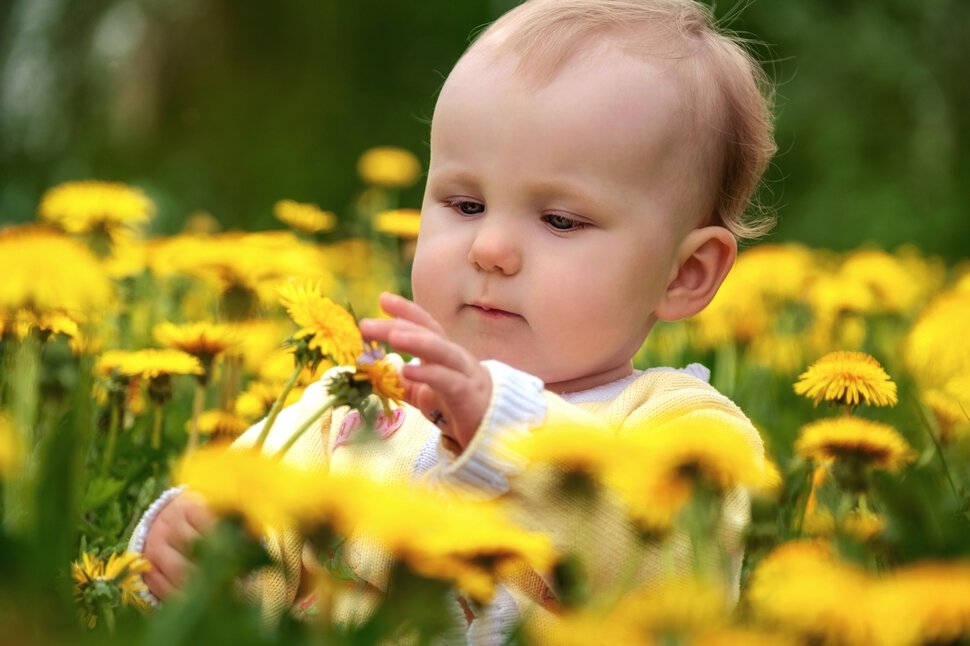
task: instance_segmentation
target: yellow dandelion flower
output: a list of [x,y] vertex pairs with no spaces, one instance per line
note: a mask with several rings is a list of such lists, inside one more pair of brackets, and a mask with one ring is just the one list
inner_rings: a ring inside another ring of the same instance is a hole
[[626,461],[618,468],[607,474],[608,483],[624,497],[632,517],[648,531],[664,532],[694,493],[696,484],[702,483],[722,494],[737,485],[759,488],[766,484],[763,457],[753,446],[743,431],[720,419],[697,416],[688,420],[676,419],[672,422],[646,427],[626,440]]
[[109,255],[102,259],[102,264],[107,274],[114,279],[121,279],[137,276],[148,268],[148,247],[145,242],[135,239],[131,235],[117,234],[113,237],[113,243]]
[[7,317],[0,317],[0,337],[7,333],[22,339],[28,336],[32,330],[39,330],[45,339],[57,334],[61,334],[73,340],[78,339],[80,335],[78,323],[70,317],[60,312],[44,312],[39,314],[29,310],[20,310]]
[[625,443],[618,441],[613,432],[602,428],[577,422],[561,422],[541,426],[525,436],[509,444],[508,449],[523,456],[531,463],[545,463],[554,465],[567,472],[586,474],[597,479],[601,479],[614,468],[630,459],[629,448]]
[[356,369],[353,377],[353,381],[365,381],[369,383],[373,394],[378,398],[385,409],[389,409],[390,403],[400,404],[404,397],[404,390],[400,380],[399,367],[391,362],[380,348],[372,344],[368,351],[362,354],[356,363]]
[[531,612],[524,616],[524,633],[530,637],[529,643],[540,644],[554,644],[558,646],[587,646],[591,644],[612,644],[628,646],[648,646],[655,643],[636,623],[632,624],[616,619],[613,615],[589,610],[565,612],[558,614]]
[[885,424],[852,416],[843,416],[835,418],[818,420],[802,427],[794,448],[798,454],[808,459],[822,461],[837,459],[874,468],[895,471],[916,457],[915,453],[903,437],[893,428]]
[[696,415],[688,420],[677,419],[672,422],[643,429],[645,431],[629,438],[629,444],[641,459],[638,471],[665,484],[665,488],[675,490],[698,479],[722,491],[736,485],[760,487],[765,484],[764,458],[755,450],[746,434],[733,425],[712,416]]
[[932,644],[953,643],[970,636],[970,564],[962,560],[951,562],[924,562],[898,569],[880,579],[870,594],[874,631],[882,644]]
[[157,341],[164,345],[195,356],[206,362],[238,344],[239,340],[236,329],[228,325],[205,322],[196,322],[181,324],[175,324],[168,322],[163,322],[155,326],[153,333]]
[[202,497],[217,515],[240,515],[253,533],[259,533],[268,528],[278,528],[296,525],[308,515],[308,505],[312,505],[309,493],[320,489],[317,476],[276,459],[248,450],[233,450],[217,444],[204,447],[184,456],[173,470],[173,480]]
[[22,310],[38,314],[54,312],[65,314],[76,321],[84,321],[101,314],[107,309],[113,294],[112,286],[99,261],[84,245],[54,230],[33,226],[20,226],[0,229],[0,292],[0,317],[4,318]]
[[143,610],[147,609],[147,605],[138,592],[148,590],[141,576],[152,568],[150,563],[137,553],[128,552],[110,555],[107,561],[96,558],[90,553],[84,552],[79,561],[75,561],[71,566],[75,598],[82,608],[88,627],[93,628],[98,618],[86,608],[86,592],[101,582],[118,589],[122,603]]
[[380,212],[374,216],[373,226],[376,231],[389,235],[409,240],[417,239],[420,226],[420,211],[413,209],[395,209]]
[[42,198],[37,212],[41,220],[51,223],[68,232],[76,234],[87,233],[101,229],[109,232],[121,228],[136,228],[148,222],[154,213],[155,207],[152,201],[139,189],[121,183],[90,180],[63,183],[47,191]]
[[[269,412],[272,405],[282,392],[284,385],[283,381],[268,382],[258,381],[250,383],[246,390],[237,397],[235,407],[235,413],[240,417],[249,421],[254,421],[266,416]],[[284,407],[297,402],[301,398],[304,391],[304,387],[295,387],[290,390],[283,404]],[[292,367],[292,355],[288,356],[290,366]]]
[[179,350],[169,349],[147,349],[136,351],[109,351],[101,355],[95,365],[94,373],[104,377],[115,374],[127,377],[138,377],[146,379],[154,379],[164,375],[202,375],[204,371],[198,358]]
[[360,177],[366,182],[370,184],[392,188],[404,188],[412,185],[419,179],[421,172],[421,164],[414,154],[404,149],[393,147],[375,147],[364,152],[359,159],[357,167]]
[[813,279],[808,289],[807,302],[816,315],[828,317],[845,312],[868,313],[875,309],[875,297],[868,285],[860,280],[856,280],[834,274],[821,274]]
[[970,326],[970,291],[951,290],[936,297],[928,304],[908,333],[904,342],[903,357],[908,367],[923,388],[943,387],[953,377],[970,374],[970,343],[964,342],[964,337]]
[[320,519],[341,531],[381,545],[397,560],[405,562],[413,571],[426,576],[454,581],[461,590],[478,601],[486,601],[491,598],[498,577],[524,565],[540,572],[548,571],[556,557],[549,537],[521,529],[507,520],[496,503],[477,503],[446,496],[398,482],[382,483],[356,476],[330,477],[326,485],[313,490],[317,498],[311,505]]
[[699,634],[691,643],[707,646],[804,646],[804,642],[793,635],[782,632],[772,632],[744,627],[726,627]]
[[305,283],[301,285],[286,284],[279,288],[280,300],[290,316],[300,328],[294,335],[294,339],[306,339],[310,350],[315,350],[341,365],[353,365],[363,350],[363,341],[355,320],[351,314],[320,293],[319,284]]
[[782,545],[762,560],[752,573],[746,593],[747,600],[756,618],[763,622],[790,630],[824,643],[864,644],[871,634],[869,623],[859,610],[858,602],[865,599],[869,591],[868,579],[862,570],[838,561],[830,547],[817,541],[796,541]]
[[712,583],[690,578],[669,578],[657,585],[627,593],[617,604],[614,615],[629,617],[629,621],[639,623],[646,631],[657,636],[668,635],[687,635],[699,633],[727,623],[729,604],[724,589]]
[[311,234],[332,230],[336,226],[337,220],[335,213],[321,210],[316,204],[301,203],[291,200],[279,200],[274,207],[274,213],[278,220],[298,231]]
[[897,404],[897,394],[896,385],[878,362],[870,355],[860,352],[834,352],[826,355],[811,365],[799,378],[793,388],[796,393],[814,400],[816,405],[823,400],[853,406],[861,403],[878,406],[891,406]]
[[198,432],[202,435],[209,436],[214,441],[229,441],[233,440],[247,430],[250,424],[240,416],[230,412],[219,410],[209,410],[200,414],[198,421]]
[[880,250],[859,250],[848,255],[839,270],[839,277],[864,284],[873,292],[873,310],[904,314],[912,311],[919,305],[924,293],[922,285],[909,267],[898,257]]
[[946,389],[926,389],[919,394],[923,403],[935,420],[939,431],[940,441],[949,442],[960,436],[966,436],[970,431],[970,399],[961,400],[952,396]]
[[[153,242],[149,247],[149,265],[154,274],[165,277],[180,274],[185,274],[218,284],[220,293],[238,294],[254,300],[250,307],[260,304],[270,304],[275,298],[275,287],[281,281],[297,278],[314,278],[322,282],[331,280],[327,273],[327,261],[320,249],[313,245],[301,242],[292,232],[271,231],[256,233],[231,232],[215,235],[181,235]],[[274,298],[265,298],[272,293]]]

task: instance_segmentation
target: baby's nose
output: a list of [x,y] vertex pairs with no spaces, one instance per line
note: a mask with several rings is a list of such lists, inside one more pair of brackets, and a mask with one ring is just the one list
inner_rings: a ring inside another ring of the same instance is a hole
[[477,232],[470,248],[468,256],[469,261],[481,271],[501,273],[505,275],[513,275],[521,269],[521,252],[520,245],[516,240],[516,234],[507,228],[493,224],[482,223]]

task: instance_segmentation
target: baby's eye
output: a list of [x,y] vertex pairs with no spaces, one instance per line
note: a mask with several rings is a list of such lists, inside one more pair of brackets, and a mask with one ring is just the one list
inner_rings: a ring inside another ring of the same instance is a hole
[[548,214],[542,218],[550,227],[557,231],[568,231],[585,228],[588,224],[559,214]]
[[449,205],[464,215],[477,215],[482,213],[486,210],[484,204],[470,200],[455,200]]

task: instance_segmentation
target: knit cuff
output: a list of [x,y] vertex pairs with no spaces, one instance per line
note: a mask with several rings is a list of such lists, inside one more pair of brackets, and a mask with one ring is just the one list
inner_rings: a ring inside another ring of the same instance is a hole
[[[178,486],[166,490],[151,504],[142,516],[135,528],[128,544],[127,550],[134,553],[143,554],[147,535],[154,520],[164,507],[174,498],[179,495],[185,490],[185,486]],[[152,607],[158,607],[161,602],[148,588],[136,592],[142,599]]]
[[508,491],[508,477],[518,473],[525,467],[525,458],[506,447],[517,437],[524,436],[544,419],[546,412],[546,402],[543,393],[544,383],[536,377],[497,361],[482,362],[491,374],[493,390],[490,406],[472,440],[460,455],[454,456],[445,450],[439,450],[440,469],[436,475],[441,483],[477,491],[493,497]]

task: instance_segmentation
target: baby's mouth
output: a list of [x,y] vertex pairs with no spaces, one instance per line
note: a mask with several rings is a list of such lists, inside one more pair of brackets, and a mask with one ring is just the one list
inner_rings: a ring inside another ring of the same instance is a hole
[[470,303],[466,305],[481,316],[493,319],[522,318],[519,314],[489,305],[478,303]]

